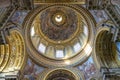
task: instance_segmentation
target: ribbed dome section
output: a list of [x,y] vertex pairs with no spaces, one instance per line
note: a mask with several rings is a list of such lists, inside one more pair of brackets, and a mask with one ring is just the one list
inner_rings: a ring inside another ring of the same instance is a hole
[[29,55],[36,61],[41,64],[47,66],[60,66],[75,65],[80,63],[86,60],[90,55],[92,50],[92,46],[94,37],[94,27],[95,29],[94,19],[88,11],[81,6],[76,5],[58,4],[54,4],[52,5],[44,5],[35,9],[29,13],[29,14],[26,18],[26,22],[24,23],[25,29],[25,38],[27,46],[30,51]]
[[[69,7],[59,6],[53,6],[44,10],[39,13],[38,14],[35,18],[33,22],[30,30],[31,38],[33,44],[36,49],[39,53],[40,54],[46,57],[53,59],[66,59],[74,56],[80,52],[83,49],[87,42],[89,34],[88,25],[86,23],[84,18],[80,13],[73,9]],[[35,42],[36,41],[38,42]]]

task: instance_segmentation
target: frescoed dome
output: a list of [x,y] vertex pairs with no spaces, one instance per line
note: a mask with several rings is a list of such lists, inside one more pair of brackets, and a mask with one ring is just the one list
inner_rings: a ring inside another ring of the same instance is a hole
[[[31,49],[32,51],[34,47],[35,48],[35,52],[32,53],[33,56],[34,54],[38,55],[39,59],[41,59],[39,56],[43,57],[47,59],[53,60],[62,61],[63,64],[64,62],[64,60],[71,59],[77,56],[77,55],[81,56],[77,59],[82,59],[84,55],[91,55],[90,54],[92,49],[91,47],[92,41],[91,41],[93,34],[94,21],[93,21],[87,18],[90,17],[89,14],[85,15],[84,12],[86,12],[83,7],[73,6],[59,4],[57,5],[52,5],[39,8],[37,8],[35,12],[32,14],[30,19],[32,20],[31,23],[27,28],[29,29],[28,32],[26,33],[30,42],[32,45]],[[30,33],[29,35],[28,33],[29,31]],[[89,56],[85,56],[87,57]]]

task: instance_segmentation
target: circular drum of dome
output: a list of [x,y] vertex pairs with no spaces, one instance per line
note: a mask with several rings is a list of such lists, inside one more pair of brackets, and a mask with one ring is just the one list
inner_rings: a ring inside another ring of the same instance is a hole
[[25,37],[27,45],[30,51],[30,56],[39,63],[41,64],[55,66],[63,66],[77,64],[81,62],[82,62],[88,58],[92,50],[92,45],[94,37],[94,33],[93,30],[95,26],[94,23],[94,19],[89,12],[82,7],[81,6],[62,4],[57,4],[52,5],[45,5],[35,9],[36,10],[32,11],[31,12],[26,18],[26,22],[24,22],[25,30]]

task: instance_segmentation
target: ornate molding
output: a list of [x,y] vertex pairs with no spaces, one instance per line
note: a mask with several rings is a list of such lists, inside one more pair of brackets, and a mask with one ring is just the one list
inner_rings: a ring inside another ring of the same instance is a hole
[[[79,7],[76,5],[59,4],[58,4],[53,4],[55,5],[45,5],[41,6],[30,12],[26,18],[24,23],[25,35],[26,43],[29,49],[29,54],[31,58],[35,60],[38,64],[41,64],[47,67],[50,66],[48,67],[53,66],[51,67],[58,66],[74,66],[79,64],[85,61],[90,55],[92,47],[92,42],[94,38],[94,33],[93,31],[95,27],[94,19],[90,13],[85,9],[84,8],[79,6]],[[32,43],[30,39],[30,28],[31,26],[35,16],[41,11],[49,7],[54,6],[59,6],[57,5],[62,6],[66,6],[71,8],[77,11],[85,18],[86,22],[84,22],[88,25],[89,31],[89,36],[88,41],[86,45],[82,51],[77,55],[67,60],[68,59],[64,60],[59,60],[55,61],[57,60],[47,58],[39,54],[38,51],[36,51],[34,47],[31,43]],[[88,49],[90,49],[90,53],[89,50],[85,50]],[[70,61],[70,64],[67,62]],[[31,24],[27,24],[30,23],[31,23]]]
[[112,28],[109,26],[107,25],[115,25],[110,23],[111,22],[106,22],[106,24],[102,26],[103,25],[99,25],[99,27],[97,29],[95,38],[94,47],[94,51],[93,49],[94,52],[93,57],[96,64],[97,69],[100,70],[101,67],[109,67],[107,68],[112,67],[118,67],[119,64],[118,59],[116,56],[116,52],[115,43],[116,42],[112,41],[112,39],[114,35],[112,32]]
[[[83,73],[81,72],[76,68],[48,68],[50,69],[46,69],[39,77],[39,80],[46,80],[47,78],[52,77],[52,75],[62,72],[64,74],[71,76],[75,78],[74,80],[85,80]],[[55,77],[54,75],[53,77]],[[67,75],[67,77],[68,77],[68,76]],[[49,80],[49,79],[48,78],[48,80]]]
[[[6,40],[6,44],[2,45],[0,45],[1,59],[0,57],[1,61],[0,59],[1,63],[0,61],[1,68],[0,66],[0,71],[2,74],[0,76],[3,74],[4,76],[5,77],[7,76],[12,77],[13,74],[13,76],[17,75],[18,77],[18,74],[20,79],[21,75],[21,74],[23,71],[26,63],[25,63],[27,58],[25,45],[22,33],[20,29],[17,28],[19,27],[14,27],[17,25],[12,24],[8,24],[4,29],[5,36]],[[6,74],[3,73],[8,73]],[[11,75],[10,73],[11,71]]]

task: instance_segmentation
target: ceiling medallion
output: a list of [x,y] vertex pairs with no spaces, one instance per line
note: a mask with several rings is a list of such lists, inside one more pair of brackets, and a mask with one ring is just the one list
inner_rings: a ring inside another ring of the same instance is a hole
[[[34,59],[41,60],[37,62],[40,63],[47,65],[58,66],[72,65],[75,63],[77,63],[83,61],[89,56],[92,50],[92,46],[91,48],[92,42],[93,37],[94,39],[93,31],[94,23],[94,19],[92,18],[90,13],[82,7],[80,6],[75,5],[59,4],[54,4],[52,5],[44,5],[40,7],[35,9],[34,12],[32,10],[30,13],[26,18],[26,21],[24,25],[25,27],[25,34],[27,46],[29,47],[31,57]],[[59,65],[54,65],[57,64]],[[79,55],[79,59],[78,57]],[[85,59],[82,59],[83,58]],[[69,60],[71,61],[68,61]]]

